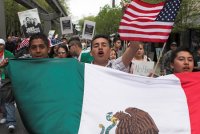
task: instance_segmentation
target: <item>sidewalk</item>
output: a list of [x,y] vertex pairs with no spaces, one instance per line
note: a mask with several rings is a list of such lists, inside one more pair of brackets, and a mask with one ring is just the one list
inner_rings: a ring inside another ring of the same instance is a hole
[[[13,134],[29,134],[26,130],[22,122],[18,111],[16,107],[16,115],[17,125],[15,131],[14,130]],[[0,134],[9,134],[9,132],[5,124],[1,124],[0,127]],[[2,118],[2,114],[0,112],[0,118]]]

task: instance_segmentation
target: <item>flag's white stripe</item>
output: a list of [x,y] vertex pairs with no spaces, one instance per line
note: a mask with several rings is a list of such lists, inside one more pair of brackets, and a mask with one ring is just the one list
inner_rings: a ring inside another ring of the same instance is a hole
[[151,17],[149,16],[154,16],[158,15],[159,11],[158,13],[147,13],[149,14],[145,13],[141,13],[133,10],[129,8],[126,10],[128,11],[134,15],[139,16],[146,16]]
[[157,28],[150,28],[146,29],[148,28],[145,29],[133,27],[127,26],[120,26],[119,29],[124,30],[134,30],[136,32],[137,31],[150,33],[148,32],[154,32],[167,33],[171,32],[171,29],[167,29]]
[[155,20],[155,16],[154,18],[152,17],[136,17],[138,18],[133,17],[128,14],[124,14],[124,18],[125,17],[131,20],[142,19]]
[[[123,111],[129,107],[135,107],[143,110],[149,113],[149,114],[153,119],[157,126],[160,134],[191,134],[190,126],[190,122],[188,109],[186,97],[178,79],[160,78],[153,78],[136,76],[111,69],[103,67],[85,64],[85,69],[84,96],[79,134],[96,134],[101,132],[101,128],[98,128],[99,124],[103,124],[106,128],[107,127],[112,124],[111,122],[106,120],[106,114],[109,112],[117,113],[115,112]],[[116,125],[109,133],[110,134],[115,134]]]
[[158,6],[150,8],[151,7],[147,7],[140,5],[137,3],[133,1],[134,2],[129,3],[135,7],[137,7],[139,9],[146,11],[150,11],[153,10],[151,11],[160,10],[164,7],[162,6]]
[[153,25],[157,25],[160,26],[158,25],[165,26],[173,26],[174,22],[158,22],[160,21],[152,22],[145,22],[131,21],[127,21],[124,19],[122,19],[121,22],[129,24],[135,24],[143,26],[147,26],[150,25],[148,26]]
[[138,34],[124,33],[120,33],[120,36],[123,37],[130,37],[131,38],[136,37],[137,39],[137,37],[151,39],[168,39],[168,36],[152,35],[146,34],[147,35],[143,34]]

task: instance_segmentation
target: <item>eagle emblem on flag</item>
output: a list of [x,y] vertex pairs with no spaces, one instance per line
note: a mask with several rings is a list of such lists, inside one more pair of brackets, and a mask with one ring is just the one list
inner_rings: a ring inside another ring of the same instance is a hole
[[146,112],[140,109],[130,107],[125,110],[125,112],[121,111],[114,114],[111,112],[107,113],[106,118],[107,120],[111,122],[111,123],[106,129],[105,126],[103,124],[99,124],[99,126],[101,129],[101,130],[100,134],[104,134],[105,131],[105,134],[109,134],[110,130],[114,128],[117,124],[117,127],[115,131],[116,134],[154,134],[158,134],[159,132],[159,130],[156,125],[152,117]]

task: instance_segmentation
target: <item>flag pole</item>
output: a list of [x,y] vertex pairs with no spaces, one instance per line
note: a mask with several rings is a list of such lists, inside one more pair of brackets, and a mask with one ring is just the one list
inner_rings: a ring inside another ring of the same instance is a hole
[[157,62],[155,66],[152,74],[151,77],[153,77],[155,73],[159,63],[164,50],[166,45],[166,41],[163,46],[160,54],[158,58]]

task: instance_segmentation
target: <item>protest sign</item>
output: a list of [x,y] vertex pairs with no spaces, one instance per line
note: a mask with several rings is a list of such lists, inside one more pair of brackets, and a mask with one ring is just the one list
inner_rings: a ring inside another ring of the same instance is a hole
[[73,29],[72,24],[71,17],[61,17],[60,20],[61,30],[62,34],[68,34],[73,33]]
[[133,68],[133,74],[145,76],[148,76],[151,72],[152,71],[154,66],[154,62],[150,61],[146,62],[142,61],[134,61],[132,62]]
[[85,20],[84,22],[84,26],[82,36],[82,38],[91,40],[93,38],[95,30],[95,25],[96,23],[91,21]]
[[33,9],[20,12],[18,12],[18,15],[22,29],[25,36],[26,37],[28,38],[29,37],[33,34],[37,33],[41,33],[42,31],[41,22],[40,24],[40,19],[39,17],[37,8]]
[[49,30],[48,37],[50,39],[52,39],[54,35],[55,31],[56,30]]

